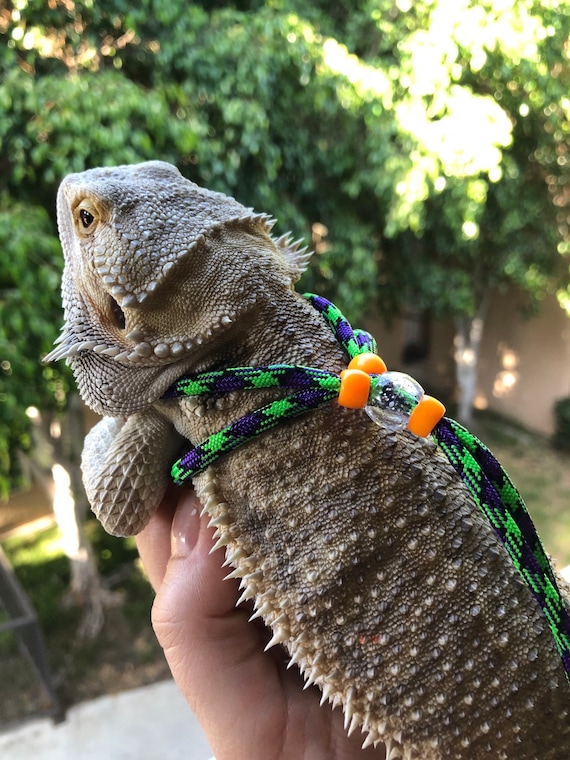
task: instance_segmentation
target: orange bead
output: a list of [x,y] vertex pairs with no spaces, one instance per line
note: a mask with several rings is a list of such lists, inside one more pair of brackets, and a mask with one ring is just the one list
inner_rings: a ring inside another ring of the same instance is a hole
[[348,366],[349,369],[359,369],[369,374],[381,374],[387,371],[387,367],[384,361],[377,354],[369,352],[365,352],[355,356],[350,362]]
[[408,428],[411,432],[420,437],[427,437],[433,430],[435,426],[443,416],[446,410],[444,405],[440,401],[433,397],[425,394],[411,413],[408,422]]
[[367,373],[359,369],[348,368],[340,373],[341,381],[341,385],[338,399],[338,403],[343,406],[356,409],[367,406],[371,382],[370,377]]

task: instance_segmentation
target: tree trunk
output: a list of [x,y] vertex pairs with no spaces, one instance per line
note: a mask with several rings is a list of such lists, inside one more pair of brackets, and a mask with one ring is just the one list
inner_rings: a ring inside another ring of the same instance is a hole
[[80,605],[84,611],[78,634],[83,638],[92,639],[99,633],[104,621],[104,608],[117,603],[116,595],[103,588],[92,549],[83,526],[88,505],[81,480],[80,457],[84,434],[81,404],[78,394],[69,397],[68,411],[61,421],[43,419],[39,414],[34,420],[34,457],[30,463],[33,474],[48,494],[52,503],[55,518],[61,534],[63,550],[70,563],[71,583],[66,603]]
[[473,421],[473,406],[476,392],[479,355],[488,303],[488,298],[484,297],[474,317],[459,317],[456,321],[456,332],[454,343],[455,348],[454,355],[456,371],[456,378],[458,389],[458,401],[457,418],[464,426],[470,426]]

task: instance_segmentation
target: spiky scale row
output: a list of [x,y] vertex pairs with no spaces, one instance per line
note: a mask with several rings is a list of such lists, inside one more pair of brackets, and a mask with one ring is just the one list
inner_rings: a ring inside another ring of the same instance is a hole
[[[324,675],[315,668],[316,658],[310,656],[311,647],[307,651],[307,643],[304,636],[288,641],[288,630],[281,628],[285,620],[281,617],[272,616],[272,607],[270,600],[275,598],[274,594],[265,595],[259,585],[263,574],[258,570],[251,572],[249,565],[241,571],[245,590],[240,602],[257,596],[259,604],[257,617],[261,616],[275,631],[271,645],[284,642],[292,655],[292,662],[299,664],[309,683],[321,684]],[[387,740],[392,755],[413,758],[427,757],[412,750],[400,747],[395,737],[401,736],[401,729],[396,728],[388,719],[375,725],[374,720],[377,713],[373,712],[369,715],[351,707],[351,697],[346,699],[344,710],[350,723],[357,722],[364,725],[369,732],[365,744],[371,744]],[[334,704],[343,703],[342,695],[331,686],[331,673],[324,682],[323,696]],[[216,502],[208,497],[208,507],[215,510]],[[430,739],[431,744],[436,747],[435,740]],[[232,556],[231,549],[227,558]],[[208,490],[217,490],[211,486]],[[239,564],[239,556],[235,558]],[[445,644],[442,637],[441,645]]]
[[386,742],[392,757],[408,758],[415,760],[416,756],[403,749],[398,740],[398,732],[387,738],[388,724],[378,727],[371,725],[373,715],[363,715],[353,710],[351,702],[354,689],[350,689],[345,699],[334,685],[334,679],[324,677],[318,666],[323,657],[321,653],[312,654],[313,647],[307,648],[304,633],[292,640],[287,614],[276,609],[276,599],[274,591],[260,592],[259,581],[264,577],[260,570],[251,571],[249,560],[239,548],[233,548],[225,511],[227,504],[217,500],[214,494],[216,490],[215,480],[209,476],[200,487],[199,494],[205,504],[203,513],[210,515],[209,526],[216,529],[216,538],[211,553],[225,547],[226,553],[225,565],[231,564],[235,569],[225,577],[240,579],[241,594],[236,602],[236,607],[255,599],[255,610],[248,620],[262,619],[273,632],[264,649],[267,651],[277,645],[285,645],[290,655],[287,667],[298,666],[305,680],[304,689],[316,684],[322,691],[321,705],[328,701],[333,708],[342,705],[345,717],[345,727],[351,735],[359,726],[366,735],[362,747],[378,745],[382,741]]

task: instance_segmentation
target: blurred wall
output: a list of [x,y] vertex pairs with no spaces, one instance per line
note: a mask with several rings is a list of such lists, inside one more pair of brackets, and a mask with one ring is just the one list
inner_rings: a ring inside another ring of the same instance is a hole
[[[550,436],[554,430],[553,404],[556,400],[570,395],[570,319],[553,294],[544,298],[540,315],[528,319],[521,315],[522,296],[515,291],[493,296],[482,340],[477,391],[475,406],[482,409],[488,408],[515,420],[527,427]],[[453,399],[455,384],[453,354],[453,324],[433,321],[429,324],[412,312],[403,319],[396,320],[388,329],[374,319],[365,324],[378,340],[379,352],[390,369],[404,371],[412,375],[431,392]],[[425,356],[409,350],[410,345],[425,346]]]
[[483,339],[479,377],[477,406],[490,408],[522,422],[525,426],[549,435],[554,431],[553,405],[556,400],[570,395],[570,319],[553,294],[544,298],[540,315],[534,318],[524,319],[520,314],[519,306],[521,299],[519,294],[513,292],[494,297]]

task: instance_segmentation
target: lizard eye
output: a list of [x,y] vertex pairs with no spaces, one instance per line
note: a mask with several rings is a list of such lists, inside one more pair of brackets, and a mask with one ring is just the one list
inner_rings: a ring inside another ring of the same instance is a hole
[[81,222],[84,228],[87,229],[90,227],[94,220],[94,216],[90,212],[85,209],[81,209],[79,214]]
[[73,211],[74,218],[77,231],[80,236],[89,236],[97,229],[97,223],[100,218],[99,212],[94,203],[89,199],[83,198],[77,205]]
[[111,298],[110,303],[111,309],[111,313],[116,327],[120,329],[120,330],[124,330],[126,325],[126,319],[124,311],[122,310],[120,306],[115,300]]

